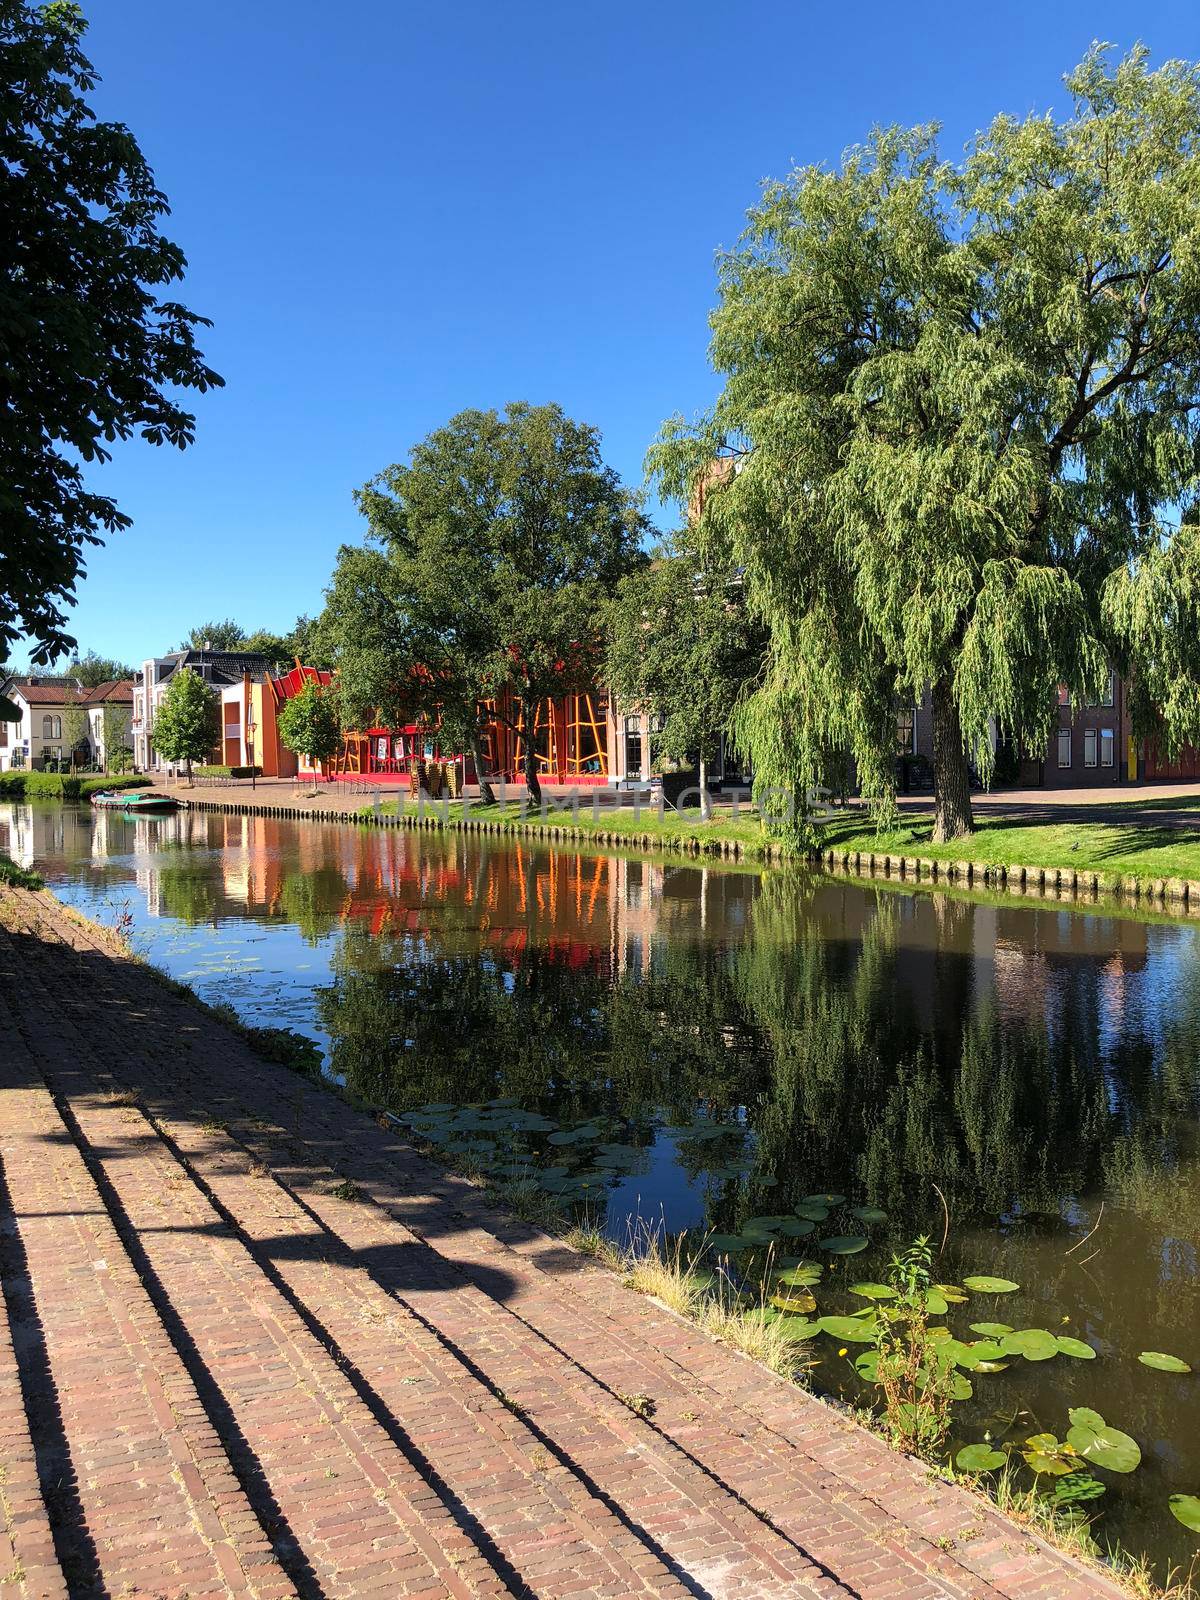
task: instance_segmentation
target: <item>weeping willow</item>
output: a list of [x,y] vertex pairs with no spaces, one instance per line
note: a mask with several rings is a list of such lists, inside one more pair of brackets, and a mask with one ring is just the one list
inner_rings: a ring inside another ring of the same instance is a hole
[[1195,518],[1200,342],[1200,80],[1193,64],[1171,61],[1152,71],[1141,47],[1119,61],[1099,46],[1065,79],[1074,104],[1067,118],[999,116],[955,163],[940,156],[934,127],[877,130],[834,170],[808,166],[766,186],[737,247],[721,257],[710,355],[724,386],[710,415],[667,423],[647,462],[661,492],[686,502],[715,456],[734,459],[703,498],[699,535],[720,542],[744,570],[747,603],[771,636],[764,668],[737,710],[736,733],[764,788],[801,796],[849,754],[861,789],[882,816],[894,802],[895,709],[932,691],[937,839],[971,832],[969,763],[988,778],[998,738],[1044,749],[1062,683],[1078,701],[1098,698],[1111,666],[1133,677],[1135,729],[1173,747],[1200,739],[1200,534]]

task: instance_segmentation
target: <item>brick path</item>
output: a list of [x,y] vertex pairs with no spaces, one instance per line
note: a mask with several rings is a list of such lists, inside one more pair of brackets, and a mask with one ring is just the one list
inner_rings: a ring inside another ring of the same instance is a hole
[[[0,1595],[7,1596],[566,1596],[964,1600],[1082,1599],[1119,1593],[961,1491],[939,1483],[835,1411],[622,1287],[615,1277],[535,1230],[489,1211],[476,1192],[328,1093],[250,1054],[242,1042],[45,896],[4,890],[0,919]],[[639,1416],[619,1398],[639,1392],[654,1400],[652,1416]]]

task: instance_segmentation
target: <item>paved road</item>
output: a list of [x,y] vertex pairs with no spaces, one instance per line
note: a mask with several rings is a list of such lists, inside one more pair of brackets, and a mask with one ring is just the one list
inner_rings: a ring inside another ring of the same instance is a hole
[[[0,1592],[7,1597],[391,1596],[698,1597],[702,1600],[935,1600],[1082,1600],[1119,1593],[960,1490],[937,1482],[835,1411],[622,1287],[617,1277],[535,1230],[489,1211],[473,1188],[420,1158],[385,1128],[309,1082],[252,1055],[242,1041],[42,894],[0,890]],[[649,1396],[651,1415],[628,1408],[628,1395]]]

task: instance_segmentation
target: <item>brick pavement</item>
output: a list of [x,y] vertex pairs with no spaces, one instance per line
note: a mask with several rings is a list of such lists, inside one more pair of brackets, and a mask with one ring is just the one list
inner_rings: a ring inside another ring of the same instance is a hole
[[[397,1594],[796,1596],[969,1600],[1080,1599],[1120,1592],[1005,1520],[977,1498],[938,1482],[835,1411],[643,1299],[557,1241],[487,1209],[476,1190],[419,1157],[392,1133],[326,1092],[251,1055],[242,1042],[43,895],[7,892],[0,934],[0,1037],[8,1041],[0,1082],[0,1152],[29,1288],[7,1296],[16,1326],[42,1318],[41,1359],[17,1364],[58,1560],[86,1564],[99,1516],[110,1520],[102,1555],[148,1593]],[[148,1425],[136,1432],[114,1400],[158,1380],[195,1397],[173,1413],[194,1471],[163,1475],[164,1445]],[[76,1372],[71,1315],[104,1330],[96,1278],[144,1342],[136,1358],[116,1347]],[[128,1490],[85,1482],[91,1436],[118,1440],[104,1456]],[[51,1462],[66,1443],[80,1489],[59,1504]],[[0,1342],[0,1429],[20,1428],[9,1402]],[[14,1594],[59,1594],[30,1565]],[[31,1515],[31,1549],[47,1560],[46,1524]],[[638,1417],[619,1397],[647,1393],[654,1414]],[[86,1304],[73,1314],[62,1284],[85,1285]],[[93,1272],[87,1251],[101,1251],[107,1271]]]

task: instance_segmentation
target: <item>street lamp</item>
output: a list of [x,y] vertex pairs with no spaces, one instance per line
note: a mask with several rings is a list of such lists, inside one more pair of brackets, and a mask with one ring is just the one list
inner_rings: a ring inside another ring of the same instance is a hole
[[256,786],[256,776],[254,754],[254,738],[257,726],[252,716],[247,725],[247,746],[248,762],[251,773],[252,791]]

